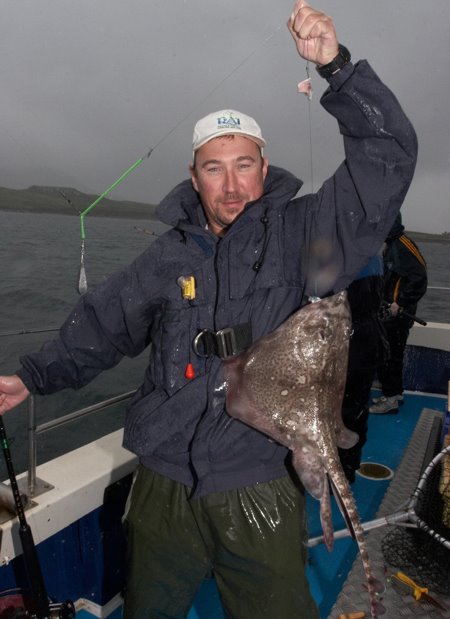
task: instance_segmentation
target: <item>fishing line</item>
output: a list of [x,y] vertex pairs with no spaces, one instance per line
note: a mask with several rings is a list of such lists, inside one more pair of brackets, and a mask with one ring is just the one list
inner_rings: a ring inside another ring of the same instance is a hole
[[[312,106],[311,102],[313,93],[312,86],[311,86],[307,97],[308,99],[308,115],[309,137],[309,145],[310,167],[310,173],[311,193],[314,193],[314,186],[313,151],[312,123]],[[310,66],[309,59],[306,65],[306,70],[307,78],[311,84],[310,69],[309,71]]]
[[[309,131],[309,148],[310,168],[311,193],[314,193],[314,181],[313,158],[313,149],[312,126],[312,107],[311,103],[313,94],[312,82],[310,72],[310,61],[307,59],[305,68],[306,72],[306,78],[298,84],[297,88],[298,92],[304,94],[308,100],[308,114],[307,112]],[[306,39],[306,54],[308,54],[308,48],[310,39]]]
[[[311,102],[313,93],[311,76],[310,75],[310,61],[307,60],[305,69],[306,71],[306,79],[299,83],[297,88],[299,93],[306,95],[308,102],[308,113],[309,139],[309,153],[310,173],[311,193],[314,193],[314,175],[313,152],[312,119],[312,106]],[[310,251],[308,257],[307,279],[312,281],[312,289],[307,301],[313,303],[320,300],[319,292],[318,279],[319,264],[318,263],[320,256],[317,255],[317,249],[314,247],[314,254],[311,253],[311,239],[309,243]],[[308,48],[310,39],[306,39],[306,48]],[[307,286],[307,281],[305,281],[305,289]]]
[[137,159],[134,163],[99,196],[84,210],[80,214],[81,241],[80,264],[78,276],[78,291],[80,295],[84,294],[88,291],[84,257],[85,255],[85,232],[84,219],[93,208],[107,195],[115,188],[133,171],[145,160],[149,158],[154,149],[151,147],[147,154]]
[[54,332],[59,331],[59,328],[45,328],[43,329],[39,329],[21,330],[9,332],[0,333],[0,337],[4,337],[20,335],[33,334],[38,334],[48,332]]
[[155,146],[153,150],[163,142],[182,124],[191,116],[193,112],[214,94],[223,84],[226,81],[236,72],[261,48],[267,44],[281,27],[282,26],[278,26],[260,43],[237,65],[221,80],[180,120]]
[[208,99],[235,73],[261,48],[269,42],[282,26],[278,26],[260,43],[237,65],[227,74],[185,115],[151,148],[145,156],[140,158],[127,170],[90,205],[80,214],[81,234],[81,243],[80,264],[78,276],[78,284],[77,288],[80,295],[85,294],[88,289],[85,265],[85,234],[84,219],[87,214],[109,193],[146,159],[148,159],[154,150],[157,148],[189,118],[195,110],[203,104]]
[[78,215],[81,215],[81,212],[64,193],[62,190],[58,189],[58,192],[69,205],[77,211]]

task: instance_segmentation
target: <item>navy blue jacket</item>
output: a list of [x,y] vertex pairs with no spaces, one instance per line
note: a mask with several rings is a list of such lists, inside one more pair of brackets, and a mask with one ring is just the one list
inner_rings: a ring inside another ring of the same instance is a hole
[[[384,300],[388,303],[396,302],[400,307],[413,316],[416,312],[418,301],[425,295],[427,288],[427,267],[426,262],[420,250],[414,241],[404,233],[404,227],[402,223],[401,213],[399,213],[386,239],[386,243],[383,251],[384,271]],[[390,320],[405,322],[410,328],[414,322],[401,314]]]
[[[287,450],[262,434],[229,417],[225,410],[225,389],[222,363],[217,357],[205,360],[192,353],[192,340],[202,328],[215,330],[250,321],[254,340],[275,329],[312,295],[324,295],[344,289],[380,248],[403,201],[414,172],[417,147],[415,132],[392,93],[382,84],[365,60],[354,66],[350,63],[329,80],[330,86],[322,98],[323,106],[338,119],[345,146],[346,159],[317,193],[295,199],[302,182],[285,170],[270,166],[261,198],[247,205],[244,212],[220,240],[207,230],[204,213],[190,180],[180,183],[158,206],[161,219],[172,226],[126,269],[83,296],[61,329],[58,338],[45,345],[41,351],[22,358],[19,375],[32,392],[49,393],[67,387],[80,388],[102,371],[117,364],[123,356],[135,356],[151,343],[149,363],[143,383],[129,407],[123,444],[138,455],[145,466],[195,488],[197,496],[266,481],[285,475]],[[195,300],[183,300],[178,277],[194,275],[197,287]],[[185,378],[184,371],[190,359],[197,373],[193,381]],[[258,259],[262,263],[259,271],[253,268]]]

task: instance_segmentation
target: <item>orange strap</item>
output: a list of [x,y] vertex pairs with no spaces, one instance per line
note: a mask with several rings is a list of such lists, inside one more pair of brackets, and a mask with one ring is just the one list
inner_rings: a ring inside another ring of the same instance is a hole
[[393,300],[395,303],[398,297],[400,287],[401,277],[399,277],[395,285],[393,293]]
[[411,241],[407,236],[403,235],[399,237],[399,241],[410,251],[421,264],[426,270],[427,268],[426,262],[418,248]]

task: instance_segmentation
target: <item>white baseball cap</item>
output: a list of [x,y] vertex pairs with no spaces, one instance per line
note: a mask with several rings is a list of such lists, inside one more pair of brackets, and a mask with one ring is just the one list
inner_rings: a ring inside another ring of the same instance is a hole
[[194,127],[193,142],[193,151],[194,153],[203,145],[212,139],[224,135],[242,135],[254,141],[261,148],[265,147],[266,143],[262,136],[261,129],[254,119],[238,111],[228,109],[218,111],[210,114],[199,120]]

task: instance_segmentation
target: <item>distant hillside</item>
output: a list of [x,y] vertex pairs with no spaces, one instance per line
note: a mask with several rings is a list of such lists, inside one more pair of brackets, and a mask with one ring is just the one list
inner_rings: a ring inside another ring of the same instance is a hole
[[[0,210],[9,210],[22,212],[51,213],[77,216],[95,201],[99,196],[82,193],[75,188],[57,187],[32,186],[27,189],[19,190],[0,187]],[[95,208],[89,213],[89,217],[114,217],[136,219],[156,219],[155,206],[150,204],[128,201],[111,200],[104,197]]]
[[[23,212],[46,213],[53,213],[77,216],[97,199],[97,195],[86,194],[74,188],[38,186],[31,186],[27,189],[21,190],[0,187],[0,210],[7,210]],[[89,217],[110,217],[136,219],[157,219],[155,205],[129,201],[112,200],[105,198],[89,213]],[[407,231],[408,235],[417,242],[427,242],[450,243],[450,232],[439,234],[431,234],[413,231]]]

